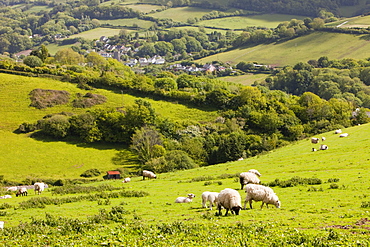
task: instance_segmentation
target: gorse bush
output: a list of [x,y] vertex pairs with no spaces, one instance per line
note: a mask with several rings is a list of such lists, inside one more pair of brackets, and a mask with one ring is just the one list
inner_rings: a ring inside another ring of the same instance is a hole
[[107,100],[106,96],[89,93],[87,93],[83,96],[77,93],[77,98],[72,101],[72,106],[76,108],[88,108],[98,104],[102,104],[106,102]]
[[97,169],[91,169],[87,170],[80,175],[82,177],[95,177],[100,175],[102,173]]

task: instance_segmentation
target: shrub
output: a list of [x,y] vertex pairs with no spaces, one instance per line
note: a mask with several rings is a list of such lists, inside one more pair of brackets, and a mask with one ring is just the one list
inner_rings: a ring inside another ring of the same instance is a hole
[[96,94],[88,93],[87,93],[83,96],[82,96],[79,94],[77,94],[77,98],[74,100],[72,102],[73,107],[78,108],[88,108],[93,106],[99,104],[105,103],[107,99],[106,98],[105,96]]
[[90,169],[88,170],[87,170],[80,175],[82,177],[87,177],[85,178],[94,177],[101,175],[101,172],[97,169]]
[[335,183],[334,183],[330,184],[329,190],[330,189],[338,189],[339,187],[339,185]]
[[56,105],[59,105],[68,103],[69,99],[69,92],[62,90],[51,90],[39,89],[35,89],[31,91],[29,95],[30,95],[31,102],[30,106],[34,107],[38,109],[44,109],[42,108],[52,107]]
[[28,55],[25,59],[24,57],[23,63],[32,68],[36,67],[40,67],[43,63],[41,59],[39,57],[35,56],[31,56],[33,55],[29,56]]
[[278,186],[283,188],[288,187],[293,187],[299,185],[315,185],[322,184],[322,180],[317,178],[302,178],[297,176],[290,179],[284,181],[284,180],[275,179],[273,182],[267,183],[267,186],[273,187]]

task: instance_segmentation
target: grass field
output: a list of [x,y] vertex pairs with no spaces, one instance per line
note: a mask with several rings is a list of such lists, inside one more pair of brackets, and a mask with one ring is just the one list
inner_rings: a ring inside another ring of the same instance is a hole
[[[121,29],[111,28],[96,28],[94,29],[79,33],[80,34],[71,35],[70,38],[80,37],[91,40],[98,39],[102,36],[106,36],[108,37],[116,35],[118,35]],[[131,21],[128,22],[131,23]],[[101,23],[104,24],[104,22]],[[127,30],[130,31],[132,30]]]
[[258,45],[248,48],[242,48],[204,58],[196,61],[198,62],[205,63],[217,60],[228,62],[234,65],[241,61],[255,61],[259,63],[277,66],[293,65],[299,62],[306,62],[311,59],[317,59],[324,55],[332,59],[341,59],[345,58],[364,59],[370,57],[369,41],[366,40],[364,35],[355,35],[332,33],[316,32],[311,34],[280,43]]
[[[100,20],[100,23],[103,24],[109,24],[115,26],[126,26],[130,27],[134,25],[132,24],[137,24],[138,26],[138,27],[147,29],[153,25],[154,23],[150,21],[143,20],[135,18],[130,18],[128,19],[123,19],[105,20]],[[134,30],[127,30],[132,32]],[[110,35],[108,36],[112,36],[114,35]],[[117,30],[116,28],[115,30]]]
[[132,8],[134,10],[139,11],[144,13],[148,13],[153,10],[161,9],[162,7],[157,5],[143,4],[128,4],[124,6],[127,6],[125,7]]
[[221,77],[218,79],[225,81],[242,84],[242,85],[249,86],[253,84],[255,82],[261,82],[265,80],[269,75],[267,74],[247,74],[245,75],[237,76],[233,76]]
[[[346,138],[340,138],[332,132],[323,134],[330,149],[324,151],[312,152],[311,148],[320,144],[313,144],[307,139],[259,156],[244,160],[172,173],[159,174],[157,179],[143,181],[141,177],[132,177],[131,183],[123,184],[120,180],[99,182],[93,185],[106,184],[131,190],[149,192],[149,197],[114,198],[109,199],[109,205],[102,205],[95,201],[84,201],[51,205],[41,208],[20,210],[6,209],[7,214],[1,218],[8,227],[27,221],[32,217],[42,219],[46,213],[57,216],[69,217],[75,220],[86,220],[89,216],[98,214],[99,211],[122,205],[129,213],[124,216],[125,221],[119,225],[105,223],[104,228],[109,231],[90,232],[69,240],[74,242],[78,239],[91,239],[95,237],[102,241],[116,241],[127,244],[128,239],[139,239],[145,242],[140,231],[137,237],[133,232],[124,234],[125,230],[137,226],[142,230],[146,227],[157,229],[165,228],[161,238],[154,241],[162,246],[170,246],[181,242],[192,241],[185,246],[202,246],[202,242],[207,235],[217,235],[209,239],[207,243],[215,243],[219,238],[229,240],[222,246],[236,246],[247,238],[248,246],[271,246],[269,241],[280,239],[283,241],[276,246],[319,246],[315,244],[307,245],[307,236],[312,234],[322,243],[343,243],[343,246],[367,246],[363,241],[368,238],[370,213],[367,207],[360,207],[364,203],[368,203],[370,194],[369,189],[370,182],[368,174],[370,155],[368,151],[370,144],[370,138],[363,133],[370,133],[370,124],[344,129],[350,136]],[[261,202],[253,202],[254,209],[242,210],[239,215],[216,216],[214,211],[201,207],[201,193],[205,191],[220,191],[225,188],[238,189],[243,201],[246,195],[240,188],[237,176],[222,178],[222,174],[237,174],[252,168],[257,169],[262,175],[260,179],[264,184],[276,180],[287,180],[294,177],[319,179],[323,182],[318,185],[298,185],[290,187],[273,187],[281,202],[281,209],[272,207],[260,209]],[[21,202],[37,197],[62,198],[67,196],[52,195],[50,187],[40,196],[34,195],[31,190],[28,197],[5,199],[14,208]],[[179,196],[185,196],[193,192],[196,196],[190,204],[175,204],[175,199]],[[331,231],[335,238],[325,238]],[[238,234],[227,232],[232,227]],[[210,227],[206,234],[202,229],[206,226]],[[209,179],[200,181],[203,176]],[[239,227],[245,231],[236,231]],[[141,243],[134,246],[146,246]],[[6,241],[12,241],[11,236]],[[75,236],[70,232],[69,237]],[[26,234],[23,238],[28,239]],[[275,239],[271,237],[275,234]]]
[[289,15],[277,14],[262,14],[264,15],[243,16],[239,16],[222,18],[203,21],[198,22],[197,25],[215,27],[222,28],[237,29],[241,29],[252,26],[272,28],[276,27],[281,23],[285,21],[289,21],[293,19],[303,20],[306,17],[302,16]]
[[[1,116],[0,125],[0,164],[8,164],[0,167],[0,174],[11,180],[22,180],[28,176],[47,177],[76,178],[87,169],[96,168],[104,171],[117,168],[117,164],[111,160],[118,156],[123,157],[119,167],[132,165],[130,152],[126,151],[125,147],[119,147],[111,145],[86,145],[68,142],[47,140],[35,140],[24,134],[17,134],[13,133],[22,122],[34,122],[48,114],[63,112],[82,112],[86,110],[72,109],[71,105],[58,106],[41,110],[30,107],[29,92],[35,88],[59,90],[67,90],[73,98],[78,92],[85,94],[83,90],[78,89],[74,84],[39,78],[31,78],[4,74],[0,74],[0,112]],[[190,119],[196,121],[206,121],[216,119],[217,113],[213,111],[205,111],[178,104],[144,98],[151,103],[158,114],[174,120],[183,120]],[[106,107],[119,107],[123,104],[128,105],[133,104],[137,98],[127,94],[115,93],[110,91],[97,89],[94,93],[106,96],[108,100],[105,104],[93,108]]]
[[191,7],[182,7],[178,8],[171,8],[164,11],[151,14],[147,15],[150,16],[157,18],[168,18],[173,20],[176,21],[186,22],[189,18],[196,18],[194,17],[200,18],[204,15],[212,11],[211,9],[207,9]]

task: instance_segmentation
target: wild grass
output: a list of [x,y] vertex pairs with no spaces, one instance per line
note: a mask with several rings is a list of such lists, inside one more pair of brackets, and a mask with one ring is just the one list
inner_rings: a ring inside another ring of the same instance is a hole
[[200,18],[204,15],[212,11],[211,9],[207,9],[192,7],[181,7],[177,8],[171,8],[164,11],[151,14],[147,15],[150,16],[157,18],[168,18],[173,20],[176,21],[186,22],[189,18],[196,18],[194,17]]
[[[98,39],[102,36],[106,36],[108,37],[116,35],[118,35],[120,31],[120,29],[110,28],[94,28],[96,29],[89,30],[78,34],[72,35],[69,37],[72,38],[80,37],[91,40]],[[103,21],[102,23],[104,23]]]
[[[127,19],[123,19],[105,20],[100,20],[100,23],[103,24],[109,24],[113,26],[125,26],[130,27],[136,24],[138,27],[147,29],[147,28],[151,27],[154,23],[150,21],[143,20],[135,18],[129,18]],[[108,37],[114,35],[104,35]],[[134,30],[130,30],[131,33]],[[115,30],[117,30],[116,28]]]
[[253,84],[255,82],[263,82],[268,76],[268,74],[248,74],[244,75],[236,76],[231,76],[221,77],[218,79],[225,81],[242,84],[242,85],[249,86]]
[[311,59],[317,59],[323,56],[327,56],[331,59],[341,59],[345,58],[364,59],[368,58],[370,55],[370,51],[368,48],[368,41],[364,39],[364,35],[355,35],[335,33],[320,32],[316,32],[311,34],[297,38],[288,41],[270,44],[263,44],[246,48],[237,49],[200,59],[195,61],[205,63],[217,60],[228,62],[234,65],[242,61],[255,61],[259,63],[277,66],[293,65],[299,62],[306,62]]
[[248,27],[255,26],[259,27],[274,28],[279,24],[285,21],[289,21],[292,19],[304,20],[305,16],[290,15],[276,14],[262,14],[264,15],[243,16],[239,16],[222,18],[202,21],[198,22],[197,25],[215,27],[221,28],[236,29],[242,29]]

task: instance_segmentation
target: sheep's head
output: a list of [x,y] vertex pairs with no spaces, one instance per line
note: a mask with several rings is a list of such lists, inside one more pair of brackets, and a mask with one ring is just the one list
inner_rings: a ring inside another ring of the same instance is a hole
[[189,198],[191,199],[195,197],[195,194],[189,193],[188,195],[188,199]]
[[275,208],[280,208],[281,204],[279,200],[275,201],[275,204],[273,204],[277,207]]
[[239,215],[239,211],[241,210],[241,206],[235,206],[231,208],[231,210],[234,214],[235,211],[235,215]]

